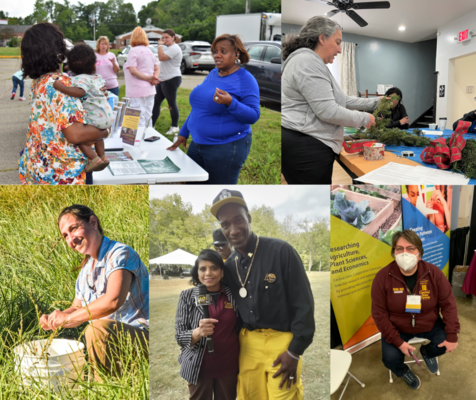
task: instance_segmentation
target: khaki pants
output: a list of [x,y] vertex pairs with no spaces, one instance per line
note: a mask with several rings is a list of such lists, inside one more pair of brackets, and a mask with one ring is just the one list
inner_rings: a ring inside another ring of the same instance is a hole
[[148,359],[148,350],[149,332],[133,326],[115,320],[103,319],[92,321],[86,330],[85,335],[90,363],[91,363],[95,372],[95,380],[101,380],[97,373],[97,369],[103,369],[109,374],[117,376],[123,373],[120,361],[126,346],[133,344],[133,357],[143,357]]

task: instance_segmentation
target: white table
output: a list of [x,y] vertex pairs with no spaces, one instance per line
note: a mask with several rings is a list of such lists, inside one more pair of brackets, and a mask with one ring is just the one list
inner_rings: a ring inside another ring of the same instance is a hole
[[[167,157],[176,165],[181,169],[178,173],[155,174],[144,174],[113,176],[108,168],[98,172],[93,172],[93,184],[102,185],[125,184],[149,184],[179,182],[191,182],[204,181],[208,180],[208,173],[203,169],[182,151],[178,148],[173,151],[166,150],[166,148],[171,146],[172,142],[153,128],[149,126],[146,130],[144,137],[159,136],[161,139],[154,142],[146,142],[142,140],[140,145],[132,146],[124,144],[124,151],[128,151],[134,160],[142,159],[155,160],[162,160]],[[136,137],[141,139],[144,132],[144,128],[139,128]],[[141,156],[144,152],[148,152],[145,156]]]

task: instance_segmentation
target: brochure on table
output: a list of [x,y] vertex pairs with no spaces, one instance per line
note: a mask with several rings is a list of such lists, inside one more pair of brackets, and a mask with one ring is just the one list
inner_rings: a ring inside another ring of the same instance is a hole
[[[138,159],[134,160],[130,153],[126,151],[122,151],[125,145],[133,146],[139,150],[145,136],[147,129],[143,127],[142,137],[138,140],[135,139],[139,130],[140,110],[131,108],[125,108],[125,112],[122,127],[113,133],[112,137],[105,139],[105,145],[108,159],[110,163],[108,168],[113,176],[135,175],[142,174],[155,174],[176,173],[180,171],[179,167],[173,163],[169,157],[162,160],[150,160],[140,159],[138,158],[146,158],[147,152],[143,152],[137,151],[136,156]],[[111,150],[118,151],[120,152],[111,152]],[[138,142],[138,146],[134,145]]]
[[126,161],[119,160],[110,162],[109,167],[111,174],[115,176],[143,174],[155,174],[176,173],[180,171],[180,168],[175,165],[167,156],[164,160],[148,160]]
[[130,108],[126,108],[120,136],[122,138],[123,142],[132,146],[134,145],[138,129],[141,111],[136,109]]

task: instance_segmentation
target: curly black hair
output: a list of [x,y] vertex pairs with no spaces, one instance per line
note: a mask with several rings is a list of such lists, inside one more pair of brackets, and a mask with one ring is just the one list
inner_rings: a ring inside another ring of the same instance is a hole
[[58,27],[50,23],[45,22],[34,25],[25,31],[21,44],[21,53],[22,59],[21,68],[25,78],[37,79],[44,74],[58,70],[61,63],[64,62],[67,52],[64,36]]
[[84,74],[91,75],[95,74],[96,56],[94,50],[90,46],[86,44],[81,43],[74,46],[68,54],[68,68],[76,75]]
[[191,270],[191,282],[194,287],[201,283],[198,277],[198,270],[200,261],[204,260],[209,261],[224,271],[225,266],[222,258],[220,254],[212,249],[206,249],[201,251],[195,262],[195,263]]

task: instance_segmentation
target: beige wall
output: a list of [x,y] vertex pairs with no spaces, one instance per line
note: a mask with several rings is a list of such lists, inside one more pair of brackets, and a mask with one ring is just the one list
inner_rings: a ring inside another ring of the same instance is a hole
[[[460,197],[458,213],[458,228],[465,227],[470,225],[471,211],[472,207],[474,186],[469,185],[460,186]],[[459,186],[454,186],[455,188]]]
[[[452,129],[449,125],[454,123],[457,119],[462,118],[464,114],[476,109],[476,102],[474,99],[476,96],[476,53],[471,53],[473,54],[463,56],[454,60],[454,68],[455,74],[453,96],[453,107],[452,120],[448,122],[447,128]],[[466,86],[473,86],[473,93],[466,93]]]

